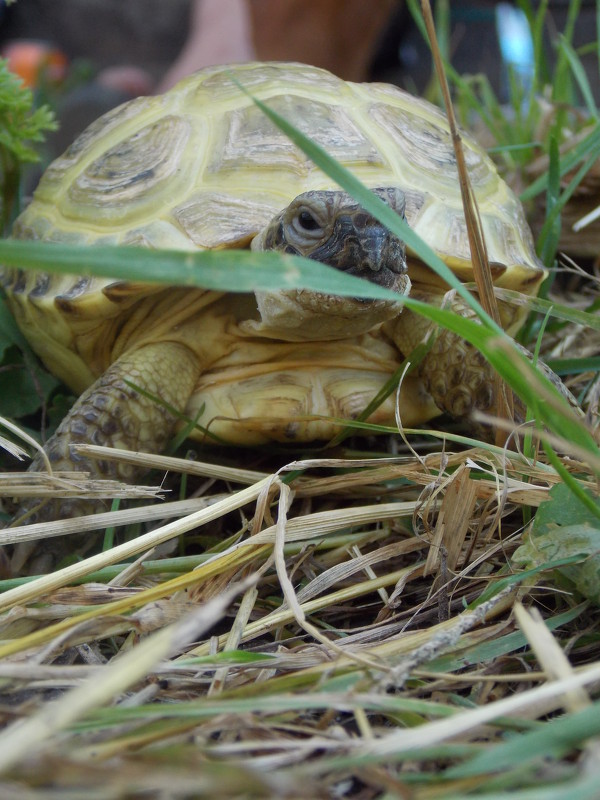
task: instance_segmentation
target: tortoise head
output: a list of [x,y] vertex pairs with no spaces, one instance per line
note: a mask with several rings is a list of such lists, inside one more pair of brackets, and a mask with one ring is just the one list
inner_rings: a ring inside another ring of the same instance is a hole
[[[408,293],[410,286],[407,270],[404,243],[364,209],[352,196],[340,190],[316,190],[300,194],[259,233],[252,242],[252,250],[273,250],[306,257],[385,287],[403,296]],[[399,313],[400,304],[392,300],[370,300],[319,293],[311,290],[285,290],[274,292],[256,292],[262,323],[254,327],[282,338],[295,340],[342,337],[365,332]],[[375,194],[404,218],[405,198],[401,190],[395,187],[373,189]]]

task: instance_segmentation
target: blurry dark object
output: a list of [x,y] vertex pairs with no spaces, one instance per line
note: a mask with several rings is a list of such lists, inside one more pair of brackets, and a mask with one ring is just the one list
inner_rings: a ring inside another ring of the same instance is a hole
[[204,67],[216,64],[235,63],[255,60],[257,56],[253,42],[250,6],[248,0],[192,0],[188,37],[179,55],[156,87],[156,93],[163,93],[173,87],[178,81]]
[[375,3],[368,3],[362,0],[269,0],[251,0],[250,5],[254,45],[259,60],[287,60],[304,62],[328,69],[344,79],[362,81],[367,79],[370,64],[374,57],[376,48],[394,9],[399,4],[394,0],[379,0]]
[[7,8],[0,32],[3,40],[20,38],[52,41],[71,61],[83,59],[94,64],[98,71],[108,67],[123,64],[124,60],[141,67],[149,72],[154,82],[158,81],[177,57],[185,41],[188,29],[190,0],[89,0],[19,0]]
[[369,76],[369,68],[381,37],[399,0],[381,0],[373,7],[359,0],[251,0],[193,0],[188,40],[178,58],[158,86],[160,92],[168,90],[183,77],[207,65],[253,60],[302,62],[325,68],[347,80],[365,81]]

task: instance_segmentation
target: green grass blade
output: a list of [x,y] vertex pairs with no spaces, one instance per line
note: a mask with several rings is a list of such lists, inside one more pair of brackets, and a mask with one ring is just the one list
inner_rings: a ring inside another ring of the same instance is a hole
[[581,358],[567,358],[547,359],[546,363],[558,376],[580,374],[586,372],[600,372],[600,356],[595,357]]
[[[547,314],[552,318],[566,322],[570,322],[585,326],[593,330],[600,331],[600,317],[592,311],[584,311],[538,297],[527,297],[527,308],[531,311]],[[497,298],[513,304],[517,306],[522,305],[523,299],[523,295],[517,291],[506,289],[496,289]]]
[[594,43],[595,47],[596,55],[596,64],[598,68],[598,73],[600,76],[600,4],[596,2],[596,38]]
[[559,39],[559,44],[561,51],[565,56],[579,87],[589,115],[597,119],[598,114],[596,105],[592,90],[583,66],[577,54],[568,40],[563,35]]
[[543,443],[544,450],[548,459],[548,462],[553,466],[563,482],[573,496],[577,498],[593,516],[600,520],[600,508],[594,500],[590,497],[577,480],[569,471],[555,452],[547,443]]
[[434,16],[439,49],[444,61],[448,61],[450,56],[451,46],[451,21],[450,4],[449,0],[436,0],[435,7]]
[[164,283],[170,285],[194,286],[219,291],[249,292],[257,289],[264,290],[302,288],[348,296],[358,296],[376,299],[400,299],[397,294],[368,281],[347,274],[309,259],[273,252],[258,252],[235,250],[187,252],[171,250],[160,251],[129,246],[101,246],[95,247],[12,240],[0,240],[0,260],[4,265],[79,275],[94,275],[123,280]]
[[[589,156],[577,171],[567,186],[558,197],[554,194],[560,186],[558,176],[548,181],[548,194],[547,215],[539,235],[541,245],[542,261],[550,268],[558,247],[561,229],[560,214],[575,192],[589,171],[597,160],[595,156]],[[558,156],[558,149],[554,152],[551,146],[551,160]],[[549,173],[552,174],[552,168]]]
[[548,5],[548,0],[541,0],[535,13],[532,4],[529,0],[517,0],[517,5],[523,12],[527,19],[532,37],[534,54],[534,73],[535,79],[532,84],[530,100],[533,101],[536,92],[538,92],[543,85],[549,84],[549,77],[550,73],[546,58],[544,42],[544,30]]
[[553,755],[560,755],[576,747],[587,739],[600,735],[600,708],[598,704],[593,704],[579,713],[571,714],[533,731],[514,736],[506,742],[488,749],[464,764],[446,771],[446,778],[459,778],[514,769],[527,762],[537,760],[544,761]]
[[[572,95],[572,89],[571,76],[568,57],[560,41],[557,48],[557,60],[552,87],[552,98],[554,102],[563,105],[575,105]],[[562,40],[568,44],[572,42],[575,24],[580,11],[581,0],[571,0],[568,7],[568,11]],[[556,130],[561,130],[564,126],[566,110],[558,113],[556,117]]]
[[[598,778],[597,773],[593,772],[589,775],[584,772],[582,777],[568,779],[554,780],[550,783],[545,780],[538,779],[533,781],[533,787],[522,789],[514,787],[508,791],[489,791],[489,787],[482,793],[477,794],[469,793],[470,800],[598,800]],[[465,800],[465,794],[449,794],[445,793],[442,800]]]
[[544,264],[549,268],[553,265],[560,237],[561,226],[559,198],[560,190],[560,155],[556,137],[552,135],[549,142],[549,168],[546,192],[546,219],[539,237],[537,246],[538,254]]
[[[561,177],[573,169],[584,159],[588,157],[600,158],[600,124],[596,122],[588,135],[574,148],[562,156],[560,163],[560,175]],[[522,192],[520,197],[523,202],[527,202],[546,190],[548,178],[548,174],[544,173]]]
[[497,100],[489,83],[487,76],[483,75],[464,77],[446,65],[447,75],[452,84],[457,88],[457,102],[463,123],[468,123],[468,110],[474,112],[482,121],[491,133],[495,140],[501,142],[510,141],[511,127]]

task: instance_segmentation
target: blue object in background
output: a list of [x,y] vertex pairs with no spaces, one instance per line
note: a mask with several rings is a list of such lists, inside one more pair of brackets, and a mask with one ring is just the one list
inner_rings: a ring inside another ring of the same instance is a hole
[[496,7],[495,11],[497,35],[504,68],[506,72],[512,71],[520,81],[526,94],[531,86],[534,73],[534,49],[530,30],[525,13],[509,3],[501,2]]

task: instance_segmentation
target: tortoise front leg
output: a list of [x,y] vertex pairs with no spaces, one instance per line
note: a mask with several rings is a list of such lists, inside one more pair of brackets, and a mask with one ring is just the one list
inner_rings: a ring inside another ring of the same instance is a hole
[[[159,452],[164,450],[173,432],[176,420],[175,415],[155,401],[146,397],[127,384],[127,380],[180,411],[184,411],[199,375],[200,367],[197,356],[183,344],[170,342],[158,342],[124,354],[91,386],[81,395],[44,448],[54,469],[58,471],[86,471],[93,477],[133,482],[142,474],[134,467],[116,462],[89,459],[76,453],[73,446],[82,443],[91,443],[136,451]],[[77,516],[98,511],[99,501],[87,501],[79,499],[53,500],[41,505],[38,499],[24,501],[15,518],[26,516],[24,523]],[[32,460],[30,471],[44,471],[44,459],[39,455]],[[22,562],[24,552],[22,548],[16,562]]]
[[[439,409],[456,418],[468,417],[475,409],[493,413],[496,405],[495,376],[493,368],[475,347],[450,330],[440,329],[432,346],[419,366],[419,374],[427,391]],[[403,354],[409,354],[425,337],[433,325],[429,320],[406,310],[391,325],[389,333]],[[477,320],[475,313],[460,297],[455,297],[448,307],[465,318]],[[444,296],[415,291],[410,296],[440,306]],[[519,399],[516,398],[516,417],[521,417],[523,411]],[[514,316],[512,309],[501,309]],[[515,320],[503,320],[505,325]]]
[[[496,414],[497,408],[496,387],[505,385],[495,380],[496,376],[493,368],[478,349],[451,331],[440,329],[432,346],[420,366],[419,373],[425,388],[438,408],[456,418],[466,418],[475,410]],[[405,309],[387,330],[403,354],[408,354],[422,341],[432,326],[431,321]],[[543,361],[537,360],[536,367],[570,405],[577,414],[581,413],[576,400],[558,376]],[[504,328],[510,331],[518,327],[523,311],[501,302],[499,308]],[[457,313],[466,318],[477,320],[477,314],[459,297],[455,297],[449,307]],[[522,423],[525,419],[527,407],[515,393],[512,398],[513,416],[516,423]],[[441,304],[443,296],[424,292],[413,292],[412,296],[424,301]],[[528,359],[533,360],[532,354],[520,345],[514,344]],[[486,431],[477,429],[477,433],[488,438]]]

